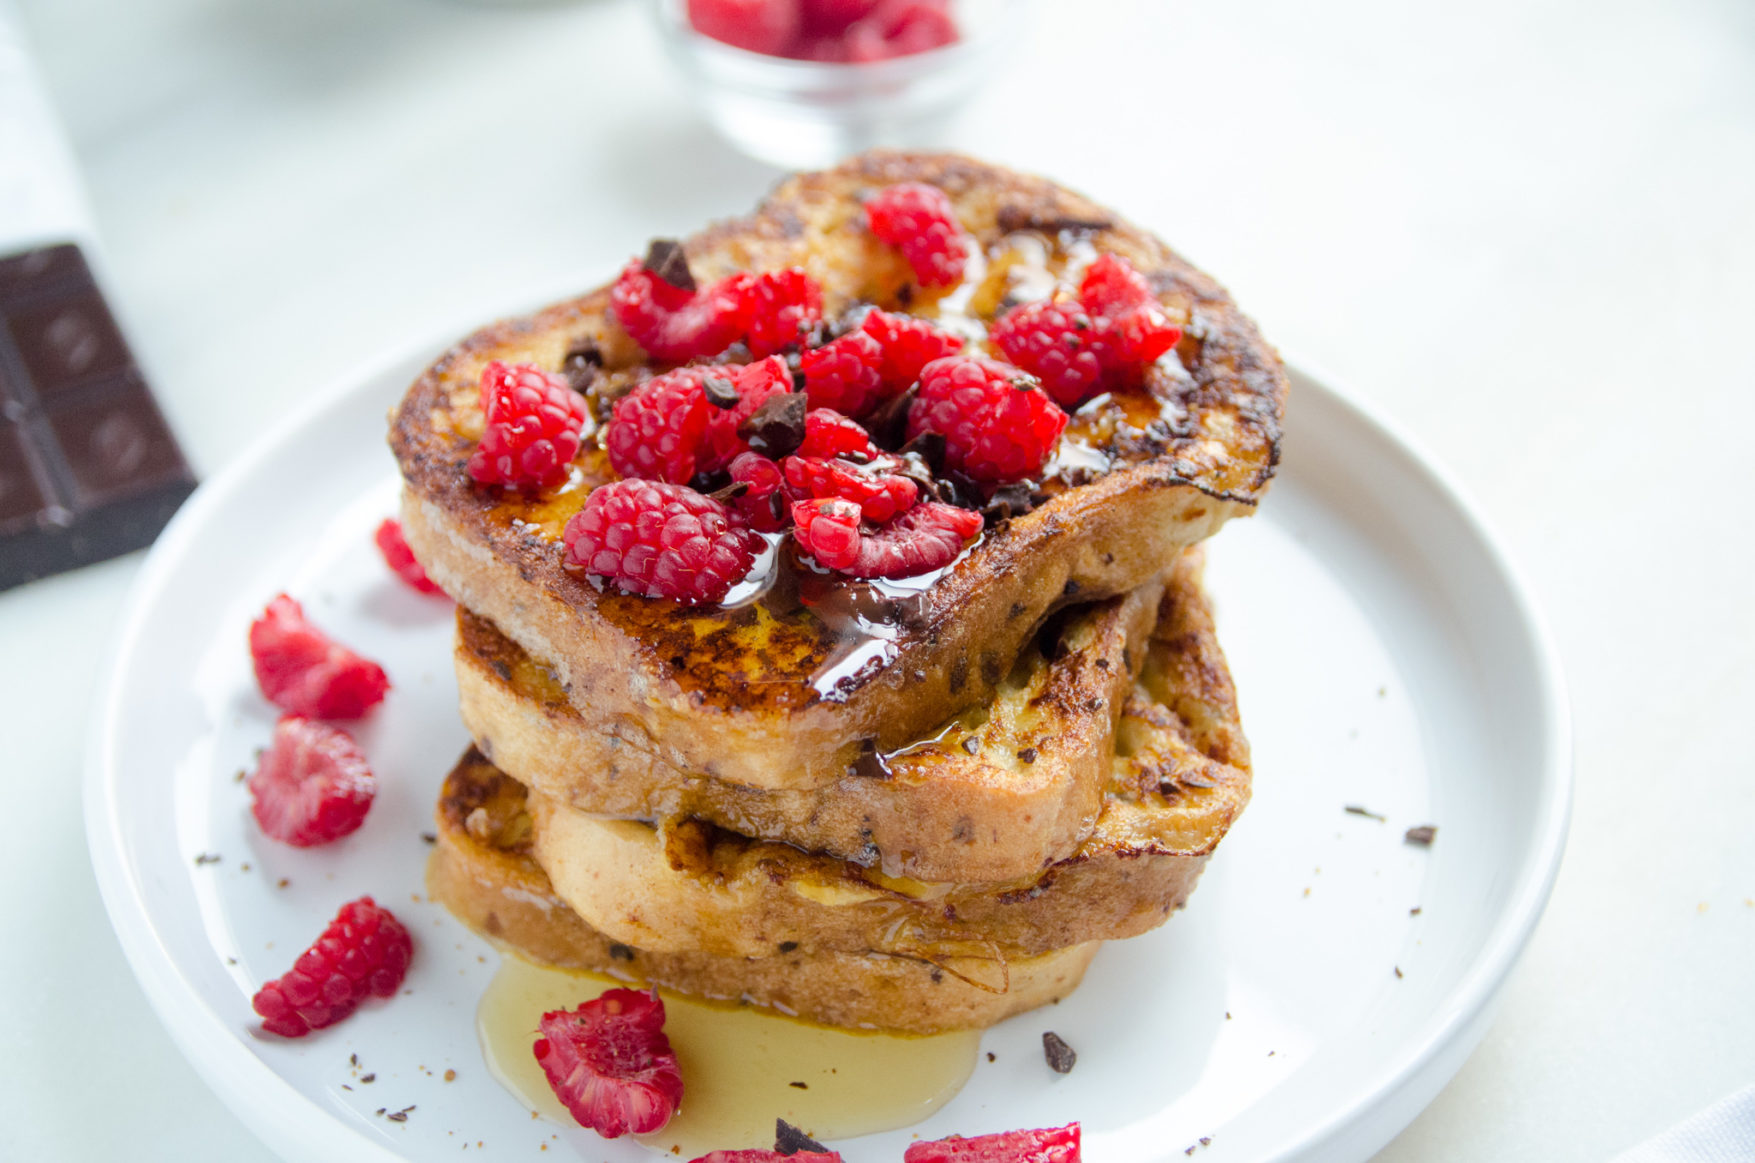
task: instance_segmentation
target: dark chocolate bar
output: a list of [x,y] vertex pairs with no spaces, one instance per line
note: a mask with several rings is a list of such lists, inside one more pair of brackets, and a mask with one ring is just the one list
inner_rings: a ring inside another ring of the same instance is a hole
[[61,245],[0,259],[0,590],[149,545],[196,483],[76,245]]

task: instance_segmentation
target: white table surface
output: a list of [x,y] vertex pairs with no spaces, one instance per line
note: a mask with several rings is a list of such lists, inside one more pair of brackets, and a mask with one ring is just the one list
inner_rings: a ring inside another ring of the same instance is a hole
[[[1543,601],[1567,665],[1576,710],[1578,790],[1571,843],[1553,900],[1482,1048],[1382,1160],[1599,1160],[1755,1079],[1755,766],[1746,736],[1755,698],[1755,325],[1755,10],[1737,0],[1437,4],[1274,0],[1046,0],[1042,24],[1014,66],[948,131],[952,145],[1067,180],[1160,232],[1226,283],[1287,354],[1384,406],[1460,476],[1504,535]],[[415,0],[24,0],[25,20],[90,187],[120,313],[199,472],[210,474],[306,396],[391,347],[471,324],[621,261],[644,240],[748,207],[777,175],[718,143],[684,103],[634,0],[587,0],[526,9]],[[0,847],[0,1157],[24,1159],[260,1160],[266,1153],[186,1067],[146,1007],[108,928],[87,862],[78,797],[90,699],[136,556],[0,595],[0,706],[13,834]]]

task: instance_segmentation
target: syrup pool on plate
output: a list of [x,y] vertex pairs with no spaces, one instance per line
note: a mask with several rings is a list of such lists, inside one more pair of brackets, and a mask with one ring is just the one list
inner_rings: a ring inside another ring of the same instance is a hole
[[[913,1125],[937,1111],[959,1091],[973,1071],[981,1036],[977,1030],[922,1037],[858,1032],[820,1026],[748,1007],[699,1001],[661,990],[666,1010],[665,1029],[681,1066],[686,1091],[679,1113],[664,1129],[639,1141],[674,1158],[690,1159],[715,1149],[772,1146],[776,1119],[783,1119],[821,1140],[842,1139]],[[555,1096],[532,1052],[540,1017],[546,1011],[575,1008],[606,990],[628,984],[598,974],[541,967],[507,954],[483,996],[476,1015],[485,1063],[496,1078],[532,1111],[569,1127],[574,1121]]]

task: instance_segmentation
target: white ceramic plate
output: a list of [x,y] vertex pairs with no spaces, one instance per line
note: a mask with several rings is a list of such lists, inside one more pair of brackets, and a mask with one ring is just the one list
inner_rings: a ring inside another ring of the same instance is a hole
[[[1056,1077],[1041,1062],[1041,1012],[989,1030],[975,1078],[943,1111],[914,1128],[839,1144],[850,1163],[898,1162],[909,1139],[1081,1121],[1093,1163],[1181,1158],[1359,1160],[1389,1141],[1449,1079],[1485,1031],[1494,997],[1540,914],[1562,853],[1570,786],[1568,715],[1556,663],[1528,597],[1482,524],[1443,476],[1377,419],[1306,375],[1294,376],[1284,465],[1261,515],[1231,524],[1213,543],[1209,576],[1257,765],[1255,801],[1211,864],[1189,907],[1154,934],[1104,948],[1079,992],[1052,1011],[1051,1026],[1080,1051],[1076,1071]],[[450,604],[411,593],[384,570],[370,535],[393,509],[398,481],[383,439],[385,413],[424,363],[424,352],[361,376],[299,417],[198,492],[156,546],[132,595],[90,754],[86,793],[89,841],[106,905],[136,974],[175,1040],[211,1086],[274,1149],[292,1160],[449,1158],[479,1142],[496,1157],[532,1158],[557,1129],[535,1120],[481,1067],[472,1016],[496,955],[420,893],[435,789],[464,744],[449,659]],[[322,627],[387,667],[395,686],[386,704],[356,733],[382,781],[377,802],[360,832],[330,848],[299,852],[261,838],[235,776],[267,741],[276,715],[255,690],[244,645],[248,621],[279,590],[293,593]],[[403,917],[420,944],[404,994],[299,1043],[259,1035],[249,1001],[258,984],[282,972],[343,902],[368,891]],[[596,1158],[650,1159],[641,1146],[589,1140]],[[1404,829],[1432,822],[1440,830],[1429,851],[1403,844]],[[389,1123],[372,1112],[413,1106],[406,1123]]]

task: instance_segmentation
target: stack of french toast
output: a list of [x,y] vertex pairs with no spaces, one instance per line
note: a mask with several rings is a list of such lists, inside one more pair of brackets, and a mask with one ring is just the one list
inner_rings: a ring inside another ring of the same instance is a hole
[[[1276,465],[1287,380],[1275,354],[1221,288],[1152,237],[1064,187],[957,156],[878,152],[784,182],[755,212],[633,262],[613,286],[471,335],[426,371],[392,415],[391,441],[405,480],[402,527],[422,566],[458,602],[455,657],[463,720],[474,742],[443,783],[429,890],[468,926],[520,956],[843,1026],[923,1033],[985,1026],[1073,991],[1102,942],[1147,932],[1179,908],[1250,795],[1250,756],[1202,581],[1203,540],[1262,500]],[[873,315],[950,353],[857,397],[843,352],[872,351]],[[1139,297],[1093,299],[1091,270],[1117,271]],[[781,341],[755,317],[725,321],[731,302],[782,313]]]

